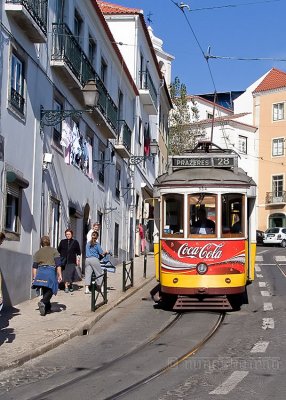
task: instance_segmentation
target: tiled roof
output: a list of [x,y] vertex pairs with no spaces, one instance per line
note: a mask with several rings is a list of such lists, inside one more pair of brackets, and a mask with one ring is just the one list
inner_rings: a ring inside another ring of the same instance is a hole
[[98,5],[100,8],[102,13],[105,14],[141,14],[144,12],[141,10],[136,8],[132,8],[124,7],[120,5],[115,4],[103,1],[97,1]]
[[275,68],[272,68],[268,74],[266,76],[260,83],[253,92],[254,93],[261,92],[278,89],[285,87],[286,89],[286,73],[282,71]]

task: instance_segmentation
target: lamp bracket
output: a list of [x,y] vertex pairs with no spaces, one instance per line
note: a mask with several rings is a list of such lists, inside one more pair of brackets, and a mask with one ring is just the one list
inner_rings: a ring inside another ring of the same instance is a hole
[[61,122],[65,119],[69,117],[73,117],[78,118],[84,113],[87,112],[91,112],[94,110],[91,108],[86,108],[88,109],[78,110],[41,110],[41,116],[40,125],[42,129],[44,125],[45,126],[55,126]]
[[129,165],[137,165],[144,161],[149,160],[150,160],[154,159],[155,155],[152,155],[148,156],[131,156],[129,160]]

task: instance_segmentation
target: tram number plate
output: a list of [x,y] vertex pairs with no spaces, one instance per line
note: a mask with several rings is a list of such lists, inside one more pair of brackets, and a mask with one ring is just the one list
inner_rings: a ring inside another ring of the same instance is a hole
[[234,166],[234,158],[228,157],[214,157],[213,160],[213,165],[217,167],[229,167]]
[[234,165],[234,157],[222,156],[217,157],[215,156],[211,157],[206,156],[202,157],[174,157],[173,160],[173,166],[176,167],[220,167],[224,168],[233,167]]

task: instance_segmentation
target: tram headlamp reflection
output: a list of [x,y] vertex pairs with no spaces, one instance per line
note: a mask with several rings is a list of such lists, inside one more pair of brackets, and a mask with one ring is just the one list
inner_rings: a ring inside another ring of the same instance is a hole
[[204,263],[199,263],[196,268],[197,272],[201,275],[206,273],[208,269],[208,266]]

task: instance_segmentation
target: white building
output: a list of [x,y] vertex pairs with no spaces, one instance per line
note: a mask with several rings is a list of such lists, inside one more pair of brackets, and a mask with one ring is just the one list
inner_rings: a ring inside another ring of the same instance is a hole
[[[250,123],[248,118],[249,112],[234,113],[232,110],[214,103],[199,96],[188,96],[188,102],[192,123],[190,127],[195,126],[202,135],[200,139],[211,141],[223,149],[233,150],[238,153],[239,157],[238,161],[239,167],[243,168],[257,183],[258,175],[258,151],[257,128]],[[192,117],[192,107],[197,108],[198,116],[196,120]],[[244,108],[241,105],[241,110]],[[241,97],[243,93],[236,101]]]
[[[169,112],[172,106],[167,85],[171,82],[171,62],[174,58],[162,49],[163,42],[154,36],[151,28],[146,26],[142,10],[124,7],[119,5],[103,1],[97,1],[101,9],[132,76],[139,93],[136,101],[135,130],[134,146],[132,150],[134,156],[143,156],[149,154],[149,142],[155,140],[159,145],[159,163],[156,167],[153,159],[138,163],[132,167],[133,174],[133,191],[135,207],[136,223],[144,222],[148,233],[149,242],[152,242],[153,225],[147,222],[147,216],[151,217],[150,207],[146,206],[153,194],[153,184],[155,176],[165,171],[167,165],[168,121]],[[139,239],[137,235],[136,255],[139,253]]]
[[[5,0],[1,3],[0,68],[0,81],[1,85],[0,106],[1,115],[0,124],[1,212],[1,228],[8,238],[1,247],[1,268],[4,285],[3,290],[6,304],[16,304],[30,297],[32,255],[39,247],[40,236],[48,233],[55,247],[63,236],[65,229],[71,227],[84,252],[86,240],[86,233],[91,223],[100,220],[102,227],[100,240],[103,247],[113,251],[114,264],[131,258],[134,254],[135,220],[142,216],[145,197],[151,197],[156,168],[156,158],[149,159],[139,165],[130,165],[130,155],[147,155],[150,139],[159,139],[160,130],[156,127],[163,126],[166,140],[168,111],[171,105],[168,95],[142,14],[136,16],[139,36],[130,34],[121,40],[132,39],[133,46],[131,52],[136,54],[133,67],[123,57],[118,45],[96,1],[92,0],[77,0],[23,1]],[[95,79],[99,93],[98,105],[91,112],[74,112],[85,110],[82,90],[89,79]],[[65,112],[65,118],[61,121],[48,119]],[[158,97],[159,87],[163,87],[163,95]],[[47,113],[47,110],[57,110],[56,114]]]

